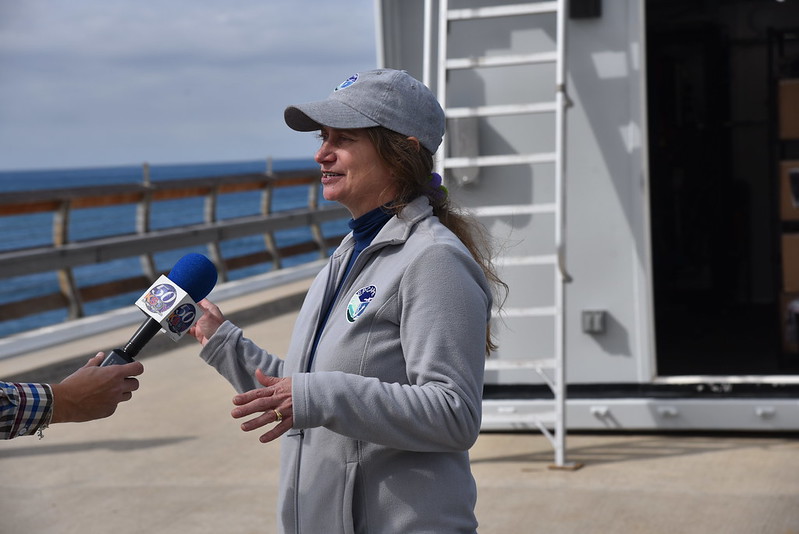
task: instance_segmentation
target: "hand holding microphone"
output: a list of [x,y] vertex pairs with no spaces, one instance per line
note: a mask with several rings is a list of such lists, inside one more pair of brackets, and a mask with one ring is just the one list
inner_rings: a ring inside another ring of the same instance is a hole
[[181,338],[194,324],[202,313],[197,303],[205,298],[215,286],[217,279],[217,271],[212,262],[203,255],[192,253],[184,256],[175,264],[168,276],[161,276],[142,296],[136,304],[148,317],[133,335],[123,349],[115,349],[109,353],[101,366],[131,363],[142,348],[157,333],[162,330],[175,341]]
[[139,381],[134,377],[143,373],[144,368],[139,361],[106,369],[99,368],[105,356],[101,351],[82,367],[57,384],[50,385],[54,398],[51,423],[72,422],[83,422],[108,417],[115,412],[119,403],[130,400],[132,393],[139,388]]

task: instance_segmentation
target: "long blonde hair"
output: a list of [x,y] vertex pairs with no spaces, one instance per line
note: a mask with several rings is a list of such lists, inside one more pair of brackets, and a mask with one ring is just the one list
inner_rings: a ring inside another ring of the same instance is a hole
[[[433,170],[433,156],[431,152],[416,141],[386,128],[379,126],[365,129],[379,156],[390,168],[396,181],[397,194],[396,199],[389,207],[393,212],[400,214],[403,208],[416,198],[422,195],[428,196],[435,216],[461,240],[483,271],[493,290],[495,306],[500,308],[508,292],[508,286],[499,278],[492,260],[491,240],[487,231],[476,219],[454,209],[448,194],[441,194],[436,190],[431,190],[430,183]],[[486,331],[486,354],[495,351],[498,347],[491,333],[491,324],[489,321]]]

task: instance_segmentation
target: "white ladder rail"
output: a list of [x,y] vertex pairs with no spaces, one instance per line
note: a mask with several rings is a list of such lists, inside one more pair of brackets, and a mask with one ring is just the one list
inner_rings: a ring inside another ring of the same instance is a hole
[[546,317],[555,316],[558,311],[555,306],[543,306],[541,307],[507,307],[502,309],[502,317],[513,318]]
[[447,14],[449,20],[467,20],[483,18],[504,17],[539,14],[554,13],[558,11],[560,2],[555,1],[544,2],[506,5],[479,7],[481,8],[467,8],[450,10]]
[[[470,212],[477,217],[494,217],[511,216],[528,215],[557,213],[557,206],[553,203],[541,203],[543,204],[521,205],[493,206],[479,206],[470,209]],[[497,259],[501,262],[505,260],[502,258]],[[557,255],[552,256],[557,260]]]
[[[542,154],[510,154],[490,156],[448,157],[448,140],[445,134],[435,162],[436,171],[444,177],[446,169],[477,167],[549,163],[554,165],[555,202],[545,204],[516,206],[478,206],[470,209],[475,215],[484,217],[544,213],[554,214],[555,219],[554,254],[519,258],[501,258],[498,263],[506,265],[531,265],[554,264],[554,306],[505,308],[501,314],[506,317],[527,317],[550,316],[555,317],[554,357],[540,360],[488,360],[486,370],[532,369],[539,373],[554,394],[554,416],[544,424],[539,414],[528,417],[513,413],[498,417],[510,423],[534,424],[547,436],[555,450],[555,467],[568,467],[565,456],[565,312],[564,285],[572,279],[565,268],[565,109],[570,104],[566,93],[565,58],[566,0],[510,5],[491,6],[449,10],[448,0],[439,0],[437,91],[439,101],[448,119],[541,113],[555,113],[555,152]],[[448,72],[452,70],[548,63],[555,63],[555,102],[547,102],[447,108]],[[556,17],[556,51],[483,57],[448,58],[449,23],[455,21],[542,14],[548,13]],[[425,51],[433,39],[425,33]],[[426,63],[425,76],[431,75],[432,66]],[[426,31],[433,26],[425,22]],[[545,369],[552,370],[552,375],[546,374]]]
[[[447,81],[447,42],[449,19],[447,14],[449,13],[448,0],[439,0],[438,9],[438,43],[437,52],[438,56],[437,67],[437,97],[442,108],[446,115],[447,105],[447,97],[446,93]],[[444,178],[445,161],[448,148],[448,142],[447,135],[445,134],[439,147],[435,161],[435,171]],[[425,35],[425,40],[429,37]]]
[[451,108],[447,110],[447,118],[485,117],[492,116],[515,115],[526,113],[532,114],[537,113],[552,113],[556,111],[557,102],[543,102],[541,103],[502,105],[467,107]]
[[504,55],[481,57],[453,58],[446,60],[446,67],[451,70],[473,68],[487,67],[514,66],[529,64],[546,63],[554,63],[558,60],[556,53],[550,52],[527,54]]
[[554,381],[562,386],[555,393],[555,429],[554,433],[555,465],[559,467],[571,467],[575,465],[567,462],[565,446],[566,424],[565,339],[565,284],[572,280],[565,266],[565,204],[566,200],[565,179],[565,148],[566,108],[570,104],[566,91],[566,71],[565,67],[566,53],[566,14],[567,8],[565,0],[559,0],[556,18],[557,35],[556,44],[558,59],[556,70],[556,152],[558,156],[555,163],[555,188],[559,201],[559,207],[556,219],[555,245],[560,279],[556,284],[555,305],[561,312],[556,317],[556,364],[554,370]]
[[554,358],[541,358],[543,359],[529,360],[508,359],[498,360],[492,360],[490,359],[486,361],[485,369],[493,371],[508,370],[533,369],[539,370],[549,369],[555,367],[555,362]]
[[557,261],[556,255],[543,255],[515,256],[505,256],[498,258],[494,263],[498,266],[520,266],[543,265],[554,265]]
[[432,36],[433,6],[433,0],[424,0],[423,55],[423,67],[422,65],[423,75],[422,82],[428,87],[432,87],[432,60],[433,56],[432,43]]
[[518,165],[548,163],[554,163],[557,157],[556,153],[546,153],[542,154],[514,154],[490,156],[465,157],[455,158],[452,157],[444,158],[443,163],[446,168],[456,168],[476,166],[484,167],[489,166]]

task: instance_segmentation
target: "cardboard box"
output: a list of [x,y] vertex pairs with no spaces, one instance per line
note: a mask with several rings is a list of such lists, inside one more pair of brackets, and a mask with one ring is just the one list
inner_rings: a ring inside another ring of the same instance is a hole
[[781,139],[799,139],[799,79],[786,79],[779,82],[778,108],[779,120],[779,135]]
[[792,220],[799,220],[799,160],[793,160],[780,162],[780,218],[785,221]]
[[799,233],[784,233],[782,236],[782,269],[783,291],[788,292],[799,292]]
[[790,353],[799,354],[799,292],[794,292],[790,293],[782,293],[780,297],[780,314],[782,345],[782,349],[784,353]]

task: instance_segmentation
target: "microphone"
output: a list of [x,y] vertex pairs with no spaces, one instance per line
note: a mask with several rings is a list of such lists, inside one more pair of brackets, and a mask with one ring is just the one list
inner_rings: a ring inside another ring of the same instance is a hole
[[213,263],[206,257],[200,254],[190,253],[179,259],[167,276],[160,276],[135,303],[148,317],[141,325],[129,340],[125,347],[112,350],[106,357],[101,366],[131,363],[139,351],[162,329],[174,341],[179,340],[199,318],[202,313],[196,303],[206,297],[217,283],[217,272]]

